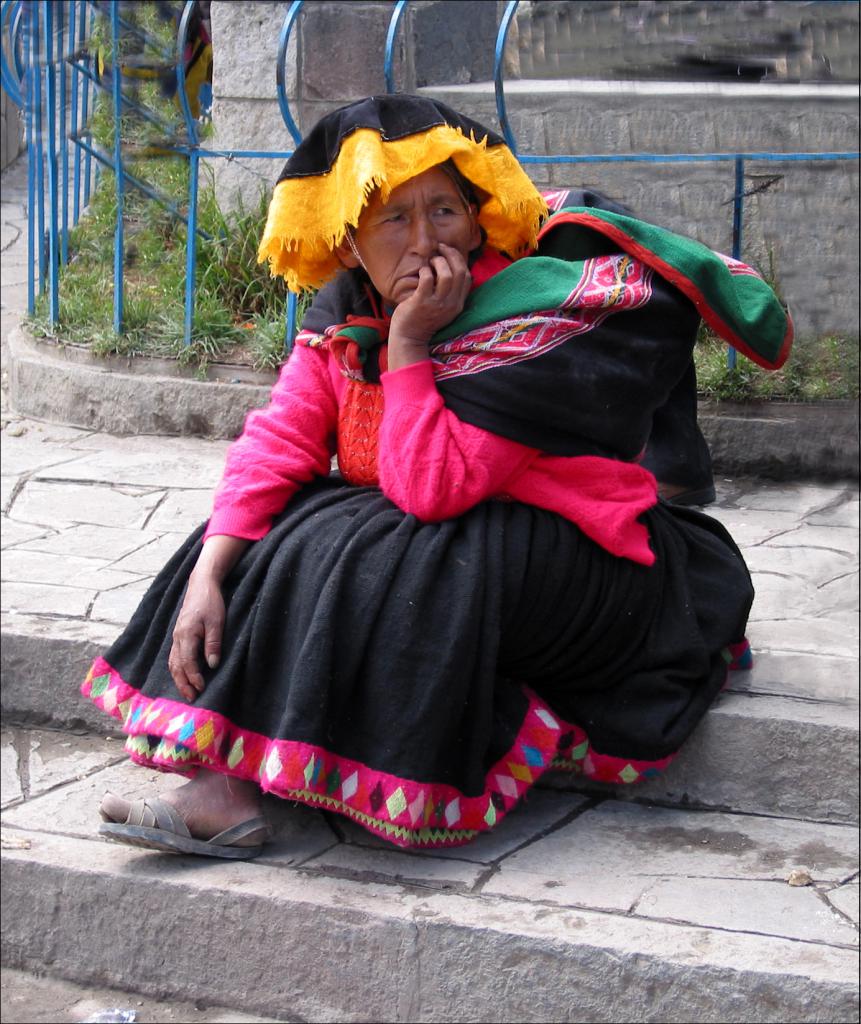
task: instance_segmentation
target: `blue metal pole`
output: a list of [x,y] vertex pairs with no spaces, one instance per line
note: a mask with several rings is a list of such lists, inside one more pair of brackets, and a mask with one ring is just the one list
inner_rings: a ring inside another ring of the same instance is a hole
[[[299,145],[302,140],[301,134],[291,114],[286,89],[286,64],[290,35],[303,5],[303,0],[294,0],[289,9],[281,29],[276,64],[276,79],[277,95],[282,118],[295,144]],[[285,338],[284,349],[287,356],[292,350],[296,334],[297,296],[289,291],[285,319]],[[389,55],[400,15],[406,3],[398,2],[390,27],[386,45],[387,77],[387,87],[389,92],[394,91],[388,87],[390,72]]]
[[[88,206],[90,198],[92,174],[91,156],[87,153],[84,162],[84,190],[83,203],[84,207]],[[90,80],[85,77],[83,84],[82,109],[81,121],[85,126],[88,122],[89,110]],[[82,10],[81,27],[81,45],[86,41],[86,29],[84,13]],[[95,15],[95,10],[91,8],[90,13],[89,32],[91,38]],[[88,54],[86,62],[91,63],[92,57]]]
[[286,62],[289,40],[292,30],[299,13],[303,6],[303,0],[294,0],[285,18],[280,34],[276,65],[276,83],[277,95],[282,118],[296,145],[302,141],[302,137],[290,111],[289,104],[286,93]]
[[67,44],[66,33],[65,2],[57,5],[58,27],[58,52],[56,56],[56,70],[59,76],[59,118],[60,130],[59,139],[61,163],[62,210],[60,259],[64,266],[68,261],[68,232],[69,210],[68,206],[69,178],[68,143],[66,104],[66,72],[65,55],[73,48]]
[[59,266],[58,211],[58,161],[56,133],[57,123],[56,66],[54,60],[54,6],[51,0],[43,0],[46,57],[45,64],[46,88],[46,114],[48,122],[47,157],[48,188],[50,197],[49,216],[49,233],[48,237],[49,319],[53,326],[59,318],[58,274]]
[[197,214],[199,163],[199,153],[194,149],[189,156],[189,202],[186,263],[185,315],[183,340],[185,345],[191,344],[195,299],[197,222]]
[[[81,161],[81,149],[76,146],[74,150],[73,161],[73,197],[72,220],[73,225],[77,225],[80,215]],[[78,118],[79,112],[79,75],[76,69],[75,62],[69,62],[72,70],[71,81],[71,133],[77,135],[80,129]],[[76,37],[78,33],[77,20],[77,12],[78,4],[77,0],[73,0],[70,4],[69,35],[69,51],[74,52],[76,48]],[[84,20],[82,11],[81,28]]]
[[[36,162],[34,113],[35,95],[34,82],[39,73],[38,66],[32,61],[25,71],[25,99],[26,105],[25,126],[27,145],[28,168],[27,269],[28,314],[32,315],[35,311],[35,221],[33,216],[35,196]],[[27,8],[23,29],[30,35],[25,40],[25,47],[29,48],[32,56],[32,26],[33,8]]]
[[284,349],[286,356],[292,351],[297,331],[297,295],[293,292],[289,290],[288,294],[285,323],[285,340]]
[[186,92],[185,61],[185,54],[189,21],[195,4],[190,0],[186,3],[179,25],[176,54],[177,88],[186,127],[189,148],[189,197],[186,260],[185,311],[183,341],[186,346],[191,345],[195,300],[196,260],[198,201],[199,160],[198,134]]
[[393,12],[388,29],[385,48],[384,71],[387,94],[393,94],[395,89],[393,69],[394,51],[394,45],[400,22],[407,4],[408,0],[397,0]]
[[111,11],[113,114],[114,114],[114,170],[117,208],[114,247],[114,332],[121,335],[123,328],[124,297],[123,292],[124,234],[123,216],[124,208],[124,177],[122,160],[121,119],[122,110],[121,95],[121,66],[118,0],[112,0]]
[[[732,257],[737,260],[741,260],[743,223],[744,187],[744,159],[740,156],[735,159],[734,164],[735,173],[734,178],[733,213],[732,246]],[[730,346],[727,352],[727,367],[733,370],[737,364],[737,352],[735,348]]]
[[36,181],[37,250],[36,256],[39,273],[39,295],[43,294],[45,290],[46,258],[45,245],[45,222],[44,161],[42,145],[42,76],[39,14],[39,4],[34,2],[31,11],[31,32],[34,78],[35,144]]
[[503,135],[509,148],[516,154],[516,143],[508,120],[505,101],[502,72],[504,59],[504,53],[507,36],[510,26],[519,4],[519,0],[509,0],[508,4],[502,18],[497,36],[494,63],[494,78],[497,112]]

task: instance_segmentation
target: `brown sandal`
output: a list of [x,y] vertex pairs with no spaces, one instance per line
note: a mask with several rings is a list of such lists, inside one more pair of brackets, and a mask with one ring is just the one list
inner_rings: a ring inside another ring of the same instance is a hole
[[[191,854],[230,859],[252,859],[262,852],[264,842],[272,836],[272,829],[264,817],[258,816],[224,830],[208,840],[194,839],[180,814],[171,805],[160,799],[142,799],[132,803],[125,822],[116,822],[100,807],[103,822],[99,827],[99,833],[109,839],[123,844],[172,853]],[[261,842],[257,845],[235,845],[240,841],[259,833]]]

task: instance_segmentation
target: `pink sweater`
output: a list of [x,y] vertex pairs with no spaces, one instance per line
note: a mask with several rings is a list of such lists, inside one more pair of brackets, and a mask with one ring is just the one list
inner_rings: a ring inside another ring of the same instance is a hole
[[[575,522],[589,537],[614,554],[650,566],[654,561],[646,528],[635,518],[657,502],[654,477],[639,466],[601,458],[552,456],[463,422],[446,408],[434,382],[431,359],[382,375],[384,406],[378,453],[379,488],[400,509],[430,523],[457,516],[485,500],[505,497],[553,511]],[[266,535],[274,518],[301,486],[316,477],[328,475],[335,448],[338,411],[346,383],[335,360],[326,349],[297,345],[280,374],[267,407],[249,414],[242,434],[229,450],[225,471],[217,490],[206,537],[219,534],[257,540]]]

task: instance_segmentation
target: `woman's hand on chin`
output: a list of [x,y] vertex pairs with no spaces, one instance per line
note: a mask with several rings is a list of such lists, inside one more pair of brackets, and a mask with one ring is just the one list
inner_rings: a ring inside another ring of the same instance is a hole
[[432,257],[429,264],[418,271],[418,283],[411,295],[398,303],[392,316],[389,335],[388,366],[392,371],[427,358],[429,341],[436,332],[451,322],[462,311],[471,286],[471,276],[465,259],[456,248],[439,243],[440,254]]

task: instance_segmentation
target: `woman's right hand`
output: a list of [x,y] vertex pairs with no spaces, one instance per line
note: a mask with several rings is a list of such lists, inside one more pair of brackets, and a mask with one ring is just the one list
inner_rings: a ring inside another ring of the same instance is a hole
[[225,617],[225,605],[220,584],[234,566],[249,543],[249,540],[223,535],[207,538],[197,563],[190,576],[186,592],[173,634],[172,644],[168,659],[168,666],[176,686],[182,697],[191,703],[205,687],[199,660],[201,650],[208,666],[214,669],[220,661]]
[[202,643],[204,657],[209,667],[216,667],[220,658],[225,612],[225,606],[220,586],[211,576],[204,574],[197,576],[195,569],[190,578],[186,593],[173,634],[173,641],[168,660],[168,666],[175,683],[182,697],[191,702],[204,688],[204,680],[201,672],[199,658]]

